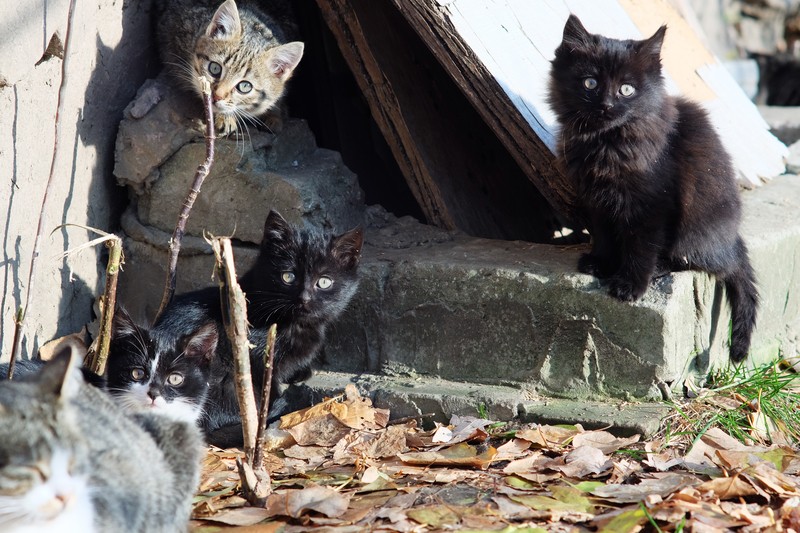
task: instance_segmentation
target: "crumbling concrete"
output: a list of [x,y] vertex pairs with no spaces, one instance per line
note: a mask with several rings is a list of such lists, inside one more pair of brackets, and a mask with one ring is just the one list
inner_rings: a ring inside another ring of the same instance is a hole
[[800,107],[770,106],[758,106],[759,111],[769,126],[772,133],[781,141],[788,146],[800,140]]
[[[181,249],[177,292],[181,292],[209,284],[213,265],[210,247],[203,238],[206,234],[231,235],[235,238],[238,272],[244,272],[254,259],[261,239],[265,218],[270,209],[278,210],[290,223],[311,225],[336,231],[345,231],[363,223],[364,211],[363,195],[355,175],[345,167],[338,153],[318,147],[305,121],[289,118],[277,134],[251,130],[241,137],[216,138],[214,163],[192,208]],[[126,110],[117,136],[115,174],[120,184],[128,186],[133,201],[121,220],[126,236],[126,275],[121,278],[120,299],[134,315],[146,321],[152,319],[163,291],[169,241],[198,166],[205,160],[204,124],[197,116],[198,102],[175,91],[159,77],[144,84]]]

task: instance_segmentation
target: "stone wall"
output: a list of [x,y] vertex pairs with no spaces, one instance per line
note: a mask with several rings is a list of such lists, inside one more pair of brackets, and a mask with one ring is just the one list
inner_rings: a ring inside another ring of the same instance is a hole
[[[94,236],[79,228],[55,228],[61,224],[82,224],[108,231],[116,231],[125,194],[112,178],[114,141],[122,112],[144,79],[157,67],[150,31],[150,0],[98,0],[90,2],[76,1],[61,124],[53,188],[47,202],[44,230],[23,347],[28,358],[48,339],[78,330],[92,319],[92,303],[102,289],[104,262],[101,248],[86,250],[63,259],[56,259],[60,253],[89,241]],[[0,193],[2,241],[0,296],[0,335],[3,358],[8,359],[13,341],[15,312],[25,300],[37,222],[50,169],[55,133],[55,116],[61,76],[63,42],[70,0],[0,2],[0,174],[3,178]]]

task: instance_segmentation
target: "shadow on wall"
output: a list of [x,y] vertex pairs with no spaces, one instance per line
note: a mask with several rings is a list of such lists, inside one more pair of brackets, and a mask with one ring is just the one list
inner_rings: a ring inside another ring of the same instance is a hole
[[[90,4],[76,3],[76,22],[70,42],[71,51],[62,125],[67,133],[75,123],[74,138],[59,138],[59,148],[66,172],[53,178],[70,182],[58,184],[48,202],[48,218],[44,238],[59,224],[76,223],[111,232],[118,229],[120,216],[126,197],[124,189],[116,186],[113,176],[115,138],[122,112],[141,84],[157,67],[155,47],[151,34],[151,0],[101,0]],[[54,126],[49,116],[54,110],[32,110],[20,105],[26,98],[16,83],[8,89],[14,114],[11,129],[11,180],[0,261],[3,273],[0,309],[17,311],[24,302],[28,271],[20,266],[30,264],[24,250],[33,245],[24,242],[11,222],[19,217],[32,227],[29,235],[34,236],[42,198],[23,195],[16,181],[30,172],[25,163],[37,149],[17,135],[19,121],[48,117],[39,124],[37,133],[43,139],[52,138]],[[103,289],[106,254],[103,249],[97,256],[97,283],[89,283],[91,263],[84,260],[82,269],[70,266],[70,259],[62,259],[59,267],[61,284],[60,288],[43,286],[43,270],[52,268],[49,253],[40,255],[33,305],[49,306],[35,300],[58,294],[56,337],[77,331],[92,319],[92,304]],[[58,39],[53,38],[54,28],[47,27],[48,2],[36,9],[12,12],[17,18],[22,17],[27,24],[42,25],[47,50],[37,65],[62,55]],[[61,234],[64,251],[78,246],[97,236],[63,226],[56,231]],[[37,352],[42,328],[29,318],[22,352],[30,357]],[[34,166],[35,180],[43,184],[48,177],[36,169],[49,168],[51,151],[34,156],[43,159]],[[4,311],[0,316],[0,332],[13,331],[14,315]],[[53,74],[52,79],[44,81],[53,96],[59,91],[60,76]],[[50,4],[50,26],[53,26],[55,8]]]
[[[116,2],[97,8],[98,29],[94,37],[96,50],[93,69],[86,86],[83,106],[77,124],[71,177],[73,184],[78,180],[90,180],[86,218],[86,225],[110,232],[118,232],[120,216],[127,203],[127,195],[125,189],[117,185],[113,175],[114,161],[114,149],[118,125],[122,118],[123,110],[134,97],[141,84],[158,71],[157,53],[152,30],[152,0],[125,0],[122,4],[120,28],[106,31],[103,25],[103,10],[118,9]],[[92,303],[104,290],[105,272],[108,256],[103,246],[97,261],[97,286],[92,288],[72,279],[67,260],[62,263],[61,272],[63,289],[59,306],[59,316],[64,317],[58,334],[79,330],[86,321],[81,317],[74,321],[68,318],[72,309],[91,309]],[[61,224],[66,223],[77,215],[69,212],[74,187],[71,187],[63,206]],[[89,152],[88,148],[94,148],[95,158],[82,169],[78,161],[80,152]],[[83,242],[70,245],[67,228],[61,228],[66,250]],[[117,43],[109,47],[105,42],[118,39]]]

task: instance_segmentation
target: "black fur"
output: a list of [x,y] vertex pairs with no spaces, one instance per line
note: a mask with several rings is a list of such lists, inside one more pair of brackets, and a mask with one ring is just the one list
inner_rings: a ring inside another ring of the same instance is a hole
[[[277,324],[276,348],[270,401],[272,418],[280,414],[280,403],[276,401],[281,383],[292,383],[310,378],[312,365],[319,355],[327,328],[344,310],[357,289],[358,281],[357,271],[363,239],[362,229],[357,228],[338,236],[309,230],[296,231],[276,211],[271,211],[266,220],[260,251],[255,264],[238,280],[247,300],[247,313],[250,324],[249,340],[253,347],[250,354],[253,382],[257,391],[263,388],[264,356],[267,331],[271,324]],[[180,295],[167,307],[155,326],[156,330],[174,335],[194,329],[210,321],[216,325],[220,339],[212,367],[208,414],[204,427],[211,443],[220,446],[240,445],[242,439],[238,406],[234,387],[232,351],[224,331],[219,289],[209,288]],[[329,288],[321,288],[318,284],[323,276],[333,282]]]
[[156,328],[148,329],[138,326],[122,308],[118,308],[114,316],[113,330],[106,370],[106,388],[124,410],[133,413],[152,410],[176,418],[198,423],[202,418],[209,389],[210,364],[218,342],[218,334],[214,325],[201,325],[180,336],[166,335]]
[[612,296],[624,301],[635,301],[644,294],[652,278],[669,270],[695,269],[712,273],[725,283],[732,309],[731,359],[737,363],[747,356],[755,321],[758,298],[753,272],[744,243],[738,233],[741,206],[732,163],[708,117],[699,105],[683,98],[673,98],[666,93],[661,72],[660,53],[666,25],[646,40],[617,40],[589,33],[573,14],[564,27],[563,38],[551,66],[549,101],[561,125],[557,157],[574,184],[592,237],[592,252],[581,257],[577,269],[605,280]]

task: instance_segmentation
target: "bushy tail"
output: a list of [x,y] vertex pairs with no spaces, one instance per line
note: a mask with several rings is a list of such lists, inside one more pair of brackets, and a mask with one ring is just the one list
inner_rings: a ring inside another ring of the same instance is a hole
[[748,356],[752,334],[755,324],[759,297],[755,282],[755,277],[744,242],[739,238],[736,243],[737,267],[724,277],[732,315],[732,327],[730,357],[734,363],[740,362]]

